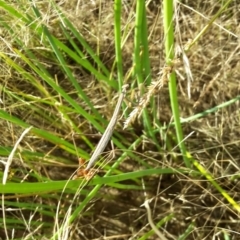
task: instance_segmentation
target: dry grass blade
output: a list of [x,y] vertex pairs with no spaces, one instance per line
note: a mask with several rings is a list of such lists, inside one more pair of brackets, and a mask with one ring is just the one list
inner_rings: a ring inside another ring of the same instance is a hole
[[149,201],[151,200],[146,199],[143,205],[146,208],[147,212],[148,221],[150,225],[154,232],[158,235],[161,240],[167,240],[167,239],[158,229],[154,223],[152,217],[151,208],[150,210]]
[[[2,183],[5,185],[7,181],[9,169],[11,165],[14,155],[20,143],[26,134],[30,131],[32,127],[28,127],[30,128],[25,129],[18,140],[17,141],[11,152],[5,165],[5,169],[4,171]],[[4,195],[2,195],[2,208],[3,222],[5,234],[7,239],[9,239],[6,223],[5,207],[4,204]]]
[[9,169],[11,165],[13,158],[18,146],[26,134],[30,131],[32,127],[28,127],[30,128],[25,129],[23,133],[22,133],[20,137],[17,141],[11,152],[5,165],[5,167],[2,183],[5,184],[6,184],[7,179],[8,175]]

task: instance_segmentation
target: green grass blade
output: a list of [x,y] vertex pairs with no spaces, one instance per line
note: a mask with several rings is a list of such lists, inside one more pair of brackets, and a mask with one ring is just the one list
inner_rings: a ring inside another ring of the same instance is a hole
[[194,165],[205,178],[214,186],[216,190],[218,190],[227,201],[231,204],[234,209],[238,211],[239,214],[240,212],[240,206],[220,185],[215,181],[213,176],[200,164],[193,158],[189,152],[187,152],[188,158],[191,159],[191,160]]
[[114,25],[115,41],[115,45],[116,61],[117,65],[118,81],[119,89],[121,89],[123,84],[123,75],[122,60],[121,41],[121,3],[122,5],[121,0],[115,0],[114,7],[114,21],[115,21]]
[[[145,59],[145,61],[143,58],[148,56],[148,49],[147,36],[142,35],[147,33],[146,24],[146,17],[145,2],[143,1],[137,1],[136,10],[135,36],[134,37],[134,76],[136,76],[141,95],[143,95],[144,88],[141,86],[145,85],[146,80],[150,81],[150,76],[149,60]],[[160,149],[159,145],[154,133],[152,126],[152,121],[146,108],[143,111],[143,120],[145,131],[150,138],[155,142],[156,146]],[[149,74],[147,77],[145,74],[145,80],[144,77],[144,73]],[[144,54],[142,54],[142,51],[144,51]]]
[[[54,7],[58,10],[59,16],[62,21],[71,32],[75,38],[76,38],[83,48],[83,49],[87,51],[87,52],[91,57],[97,65],[99,70],[109,79],[110,77],[110,73],[109,71],[96,54],[96,53],[88,44],[83,37],[79,32],[73,25],[57,7],[53,2]],[[62,26],[62,30],[64,31],[65,35],[72,45],[74,49],[78,54],[80,57],[85,58],[86,56],[84,54],[75,43],[72,39],[72,37],[65,30],[64,26]],[[89,63],[89,67],[91,65],[89,61],[86,61]],[[93,68],[94,70],[95,72],[95,68]]]
[[[89,155],[87,154],[86,153],[86,152],[79,148],[76,149],[76,147],[68,142],[58,137],[52,133],[50,133],[42,129],[32,128],[31,131],[32,132],[36,135],[46,140],[55,144],[61,148],[69,152],[70,153],[76,154],[76,150],[79,154],[79,155],[85,157]],[[11,115],[3,110],[0,109],[0,119],[3,119],[16,125],[21,127],[26,128],[30,127],[30,125],[19,119],[18,118]]]
[[[48,192],[53,192],[62,191],[63,189],[67,189],[76,190],[86,181],[80,179],[76,180],[52,181],[45,182],[27,183],[29,182],[17,183],[7,182],[7,185],[0,184],[0,193],[5,194],[15,193],[20,194],[34,194]],[[94,197],[97,192],[95,188],[99,189],[103,185],[112,185],[113,183],[117,183],[123,181],[130,180],[134,180],[145,176],[156,175],[167,174],[180,173],[184,173],[184,170],[178,169],[165,168],[163,169],[151,169],[143,170],[127,173],[120,174],[111,176],[97,177],[93,178],[88,184],[88,186],[95,186],[92,192],[87,195],[91,197],[90,198]],[[81,204],[82,207],[79,209],[83,210],[82,209],[90,199],[86,200],[83,200],[87,202]]]
[[[163,225],[168,223],[174,216],[175,215],[171,214],[167,216],[162,219],[158,222],[156,223],[156,227],[159,228]],[[151,236],[155,235],[155,232],[152,230],[150,230],[150,231],[146,233],[141,237],[137,240],[146,240],[150,238]]]
[[[171,106],[174,118],[178,144],[182,154],[186,167],[190,168],[190,162],[186,154],[187,151],[183,139],[183,134],[180,119],[179,107],[178,102],[177,93],[176,80],[175,73],[172,73],[169,78],[169,90],[171,102]],[[166,64],[170,64],[171,59],[172,61],[174,57],[174,41],[173,20],[173,12],[174,10],[173,5],[173,1],[171,0],[165,0],[163,1],[164,23],[165,43],[166,59]]]

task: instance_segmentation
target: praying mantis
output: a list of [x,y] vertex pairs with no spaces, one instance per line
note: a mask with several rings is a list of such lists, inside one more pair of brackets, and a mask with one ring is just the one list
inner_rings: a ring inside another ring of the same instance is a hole
[[126,91],[128,86],[127,84],[122,86],[122,90],[120,95],[119,96],[115,109],[111,119],[104,133],[101,138],[90,159],[86,167],[82,168],[83,165],[84,167],[84,161],[81,157],[79,160],[79,169],[77,170],[77,174],[74,177],[74,179],[81,177],[85,177],[88,181],[89,180],[93,177],[95,172],[92,168],[95,163],[103,152],[111,138],[116,124],[117,122],[122,103],[126,94]]

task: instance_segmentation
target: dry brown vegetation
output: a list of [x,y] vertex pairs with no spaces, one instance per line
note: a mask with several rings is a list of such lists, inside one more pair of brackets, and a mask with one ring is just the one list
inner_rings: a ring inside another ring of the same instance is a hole
[[[238,96],[240,88],[239,82],[240,76],[240,4],[237,0],[232,2],[228,8],[206,33],[186,54],[189,60],[192,77],[190,88],[191,97],[188,96],[188,76],[183,64],[177,65],[176,70],[178,85],[178,96],[182,118],[186,118],[214,107]],[[195,225],[187,239],[223,239],[223,232],[228,233],[232,240],[240,239],[240,225],[239,214],[231,208],[222,195],[204,178],[196,178],[189,175],[177,174],[172,176],[166,175],[144,180],[150,188],[146,192],[152,200],[150,204],[154,223],[173,213],[172,219],[160,229],[167,239],[177,239],[186,229],[192,221]],[[211,172],[218,182],[236,201],[240,201],[240,186],[238,181],[240,161],[239,138],[240,121],[239,101],[199,119],[183,124],[186,145],[188,150],[205,168]],[[74,222],[69,239],[140,239],[143,233],[150,230],[146,209],[142,205],[145,200],[144,191],[136,190],[118,190],[103,186],[98,198],[94,199],[85,211],[87,215],[79,216],[79,220]],[[59,4],[66,15],[83,35],[92,48],[99,52],[102,61],[110,69],[114,61],[115,53],[114,47],[113,2],[105,0],[99,1],[77,1],[61,1]],[[201,31],[220,7],[221,1],[201,1],[187,0],[176,4],[175,28],[176,46],[182,48]],[[162,23],[162,1],[153,0],[148,2],[147,7],[149,34],[149,42],[152,76],[154,81],[158,81],[160,73],[164,66],[164,39]],[[104,116],[109,119],[114,109],[109,109],[109,102],[112,96],[103,96],[100,87],[107,87],[93,80],[92,74],[72,64],[72,71],[80,80],[82,86],[86,86],[86,93]],[[162,137],[163,152],[159,153],[150,140],[146,138],[137,150],[147,162],[154,159],[157,166],[183,167],[182,157],[174,150],[170,153]],[[126,78],[132,66],[134,15],[134,4],[130,1],[123,1],[122,14],[122,28],[128,27],[129,36],[123,46],[123,66]],[[157,93],[155,97],[158,101],[157,109],[160,122],[168,124],[172,119],[171,109],[169,99],[168,86],[166,83]],[[46,15],[46,24],[54,35],[62,39],[54,11],[50,10]],[[53,168],[44,169],[52,179],[67,179],[74,168],[61,170]],[[41,121],[30,113],[24,112],[14,107],[15,114],[26,121],[44,125]],[[140,120],[132,125],[134,134],[127,130],[125,137],[130,141],[142,132],[143,127]],[[0,141],[2,145],[12,145],[15,139],[11,132],[5,131]],[[125,171],[131,171],[142,167],[130,160],[120,167]],[[39,142],[32,141],[31,146],[44,152],[52,150],[52,146],[39,146]],[[61,74],[57,76],[59,82],[70,94],[71,90]],[[174,149],[174,130],[170,129],[165,134],[172,139]],[[86,126],[85,134],[96,134],[85,122]],[[14,84],[27,91],[25,86],[21,85],[21,80],[16,80]],[[58,66],[51,66],[53,75],[59,73]],[[137,102],[139,89],[136,89],[132,100]],[[33,48],[31,37],[24,33],[26,39]],[[64,155],[61,150],[56,150],[56,155]],[[43,63],[51,65],[47,59],[42,59]],[[19,136],[18,129],[14,129],[14,135]],[[159,239],[156,234],[148,239]],[[43,127],[55,130],[53,125]],[[98,140],[93,137],[91,141],[95,144]],[[12,74],[6,81],[11,82]],[[122,129],[118,126],[119,132],[123,133]],[[71,140],[71,135],[66,138]],[[145,92],[148,86],[144,86]],[[76,144],[79,144],[76,137]]]

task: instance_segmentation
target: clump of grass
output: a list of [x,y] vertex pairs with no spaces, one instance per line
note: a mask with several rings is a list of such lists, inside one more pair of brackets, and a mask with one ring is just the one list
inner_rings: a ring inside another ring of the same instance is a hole
[[[1,161],[4,165],[14,149],[10,172],[4,174],[9,178],[0,185],[3,214],[1,220],[5,227],[2,238],[13,239],[45,238],[50,239],[74,239],[108,237],[119,239],[153,239],[159,238],[192,239],[221,236],[237,239],[239,234],[238,222],[231,220],[237,218],[239,210],[238,199],[235,194],[238,190],[237,180],[239,171],[237,160],[239,154],[237,129],[239,125],[238,112],[238,84],[239,74],[236,53],[238,49],[237,41],[236,8],[228,0],[224,4],[209,2],[182,2],[164,1],[163,9],[156,1],[129,3],[116,0],[114,6],[106,1],[98,2],[92,1],[70,1],[59,4],[40,2],[28,2],[24,4],[1,2],[1,18],[2,40],[1,44],[2,86],[0,124],[4,130],[0,142]],[[105,155],[95,166],[98,174],[89,181],[83,178],[71,180],[78,168],[78,158],[88,159],[106,128],[113,112],[118,94],[125,83],[130,85],[126,99],[131,99],[136,104],[132,113],[127,100],[123,106],[123,116],[112,135],[112,143],[107,146]],[[173,60],[180,56],[175,51],[176,44],[181,48],[184,68]],[[14,146],[25,129],[31,129],[15,150]],[[185,81],[191,71],[193,81]]]

